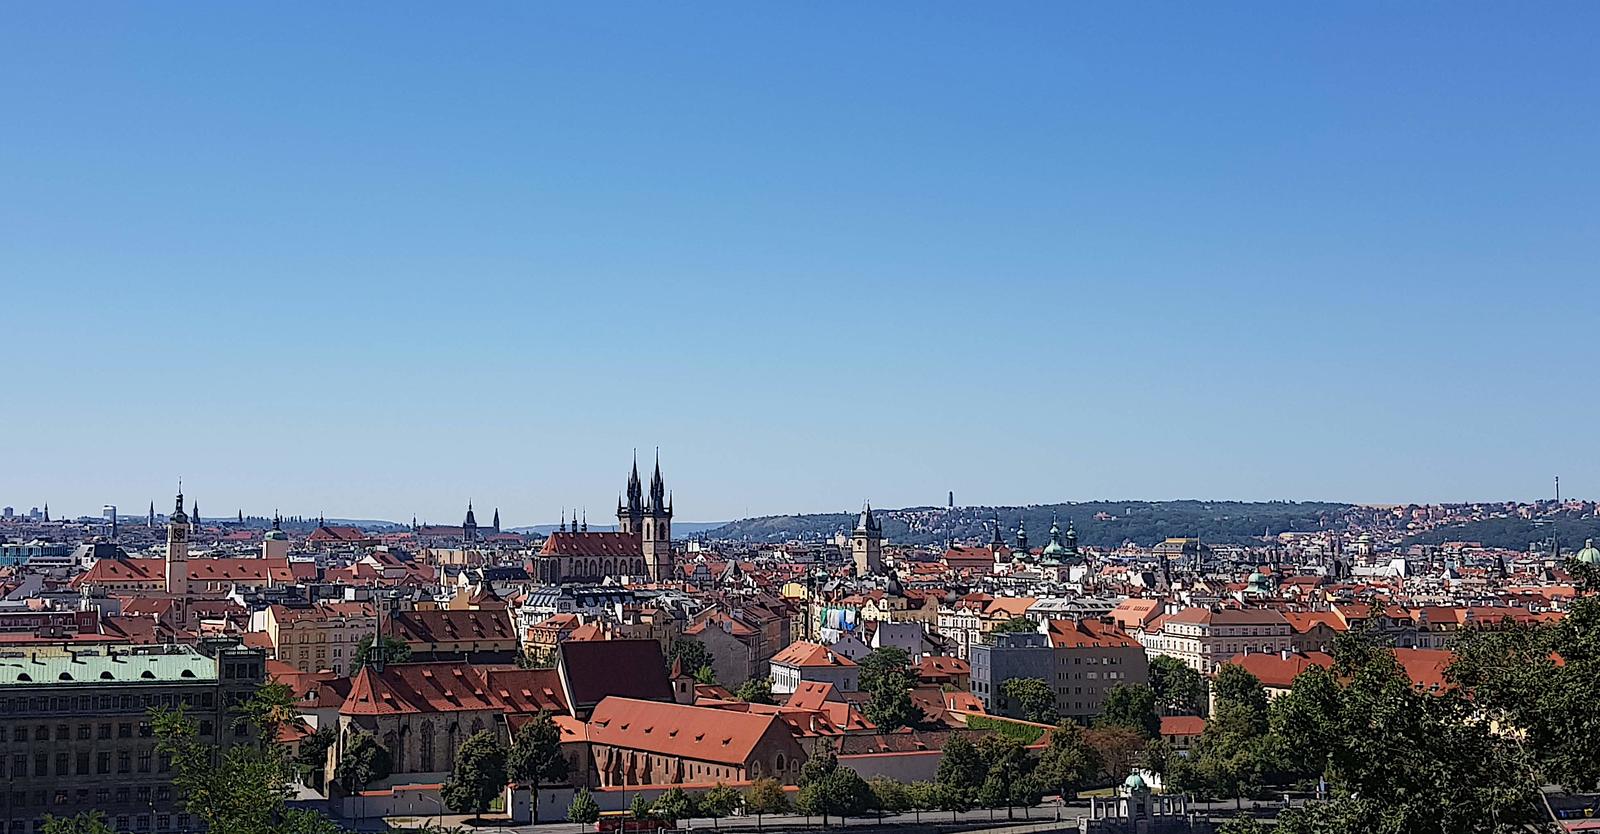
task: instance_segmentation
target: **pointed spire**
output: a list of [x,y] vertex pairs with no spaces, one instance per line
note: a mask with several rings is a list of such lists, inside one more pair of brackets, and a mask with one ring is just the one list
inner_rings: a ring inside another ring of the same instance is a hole
[[44,503],[43,518],[43,522],[50,522],[49,507],[48,502]]
[[659,454],[659,446],[656,450],[654,468],[651,482],[649,500],[649,507],[656,510],[663,510],[665,506],[665,491],[664,482],[661,472]]
[[587,532],[588,530],[587,526],[586,511],[585,507],[582,512],[582,521],[581,532]]
[[497,534],[501,532],[501,525],[499,512],[497,506],[494,510],[492,522],[492,529]]
[[566,523],[566,517],[565,508],[563,507],[561,511],[561,520],[559,530],[565,534],[567,526]]

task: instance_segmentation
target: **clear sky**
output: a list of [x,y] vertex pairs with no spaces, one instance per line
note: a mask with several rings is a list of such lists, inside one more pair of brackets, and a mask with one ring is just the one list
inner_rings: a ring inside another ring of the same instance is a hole
[[1104,498],[1275,498],[1393,501],[1547,497],[1558,473],[1567,493],[1600,496],[1600,71],[1597,3],[917,3],[101,3],[8,3],[0,8],[0,502],[75,513],[167,503],[179,475],[207,515],[284,512],[455,522],[469,497],[513,524],[555,521],[563,505],[608,514],[634,449],[660,449],[681,520],[932,503],[1017,503]]

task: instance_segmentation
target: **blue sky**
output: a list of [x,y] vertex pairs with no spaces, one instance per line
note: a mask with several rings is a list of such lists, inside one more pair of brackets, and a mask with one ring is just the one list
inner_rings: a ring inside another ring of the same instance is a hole
[[9,4],[0,14],[0,323],[6,346],[0,503],[82,512],[167,498],[179,474],[206,510],[454,520],[469,497],[513,523],[547,522],[575,504],[606,514],[634,449],[660,447],[682,519],[936,503],[952,488],[962,504],[1189,497],[1408,501],[1542,497],[1558,472],[1568,493],[1600,496],[1597,363],[1600,244],[1600,62],[1594,61],[1595,4],[914,4],[856,4]]

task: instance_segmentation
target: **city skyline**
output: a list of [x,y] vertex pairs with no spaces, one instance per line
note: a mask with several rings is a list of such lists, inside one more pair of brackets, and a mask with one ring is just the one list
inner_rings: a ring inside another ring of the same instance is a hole
[[10,344],[2,494],[79,512],[167,495],[180,473],[208,508],[316,508],[345,517],[457,519],[469,498],[499,506],[509,523],[550,523],[563,507],[606,508],[631,449],[662,448],[686,520],[943,503],[1017,504],[1110,497],[1435,502],[1547,497],[1556,472],[1573,495],[1600,495],[1584,463],[1600,459],[1600,435],[1586,429],[1600,396],[1585,379],[1596,326],[1600,117],[1583,103],[1600,83],[1589,40],[1600,8],[1557,2],[1532,8],[1258,7],[981,8],[939,4],[787,8],[511,7],[465,16],[425,6],[275,9],[17,6],[0,32],[0,105],[11,119],[0,157],[0,324]]

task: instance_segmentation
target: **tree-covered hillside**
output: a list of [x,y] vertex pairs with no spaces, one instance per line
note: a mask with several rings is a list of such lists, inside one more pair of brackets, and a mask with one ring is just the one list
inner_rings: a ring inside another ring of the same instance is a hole
[[[930,544],[948,541],[988,541],[997,513],[1005,541],[1013,543],[1019,522],[1025,525],[1031,546],[1045,544],[1053,516],[1065,531],[1069,519],[1077,531],[1080,544],[1111,548],[1127,541],[1149,546],[1170,537],[1194,535],[1210,543],[1245,543],[1259,540],[1264,533],[1316,530],[1338,525],[1349,505],[1317,502],[1148,501],[1107,501],[1008,507],[922,507],[878,512],[887,537],[896,544]],[[761,517],[736,521],[704,533],[707,538],[756,542],[823,539],[854,527],[856,513],[841,513]]]

